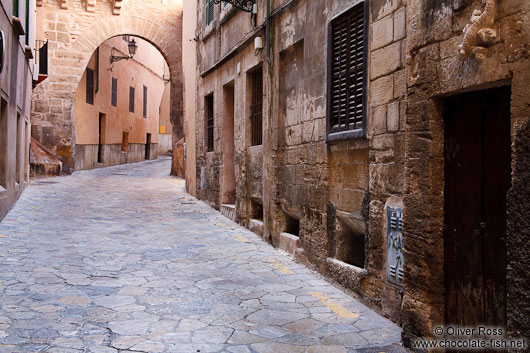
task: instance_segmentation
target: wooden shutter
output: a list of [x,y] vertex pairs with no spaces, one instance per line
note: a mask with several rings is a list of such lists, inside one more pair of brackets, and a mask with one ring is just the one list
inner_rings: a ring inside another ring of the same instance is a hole
[[205,0],[206,2],[206,25],[208,25],[213,21],[214,17],[214,0]]
[[94,72],[92,69],[88,68],[86,70],[86,103],[89,104],[94,104]]
[[130,87],[129,100],[129,112],[134,113],[135,107],[135,89],[134,87]]
[[112,87],[111,102],[112,106],[116,107],[117,105],[117,80],[116,78],[112,78]]
[[365,101],[365,83],[366,69],[365,65],[366,37],[365,32],[366,28],[365,5],[363,2],[354,7],[349,11],[331,22],[330,29],[330,59],[328,71],[329,72],[328,101],[328,133],[364,129]]

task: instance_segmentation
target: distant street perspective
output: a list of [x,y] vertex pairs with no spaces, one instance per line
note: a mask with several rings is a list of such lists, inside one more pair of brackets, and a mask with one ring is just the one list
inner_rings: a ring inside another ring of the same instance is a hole
[[169,177],[170,158],[76,173],[71,176],[42,179],[32,183],[0,226],[0,352],[101,353],[121,352],[174,353],[210,352],[255,353],[306,353],[403,352],[397,345],[401,339],[401,329],[358,302],[305,267],[296,263],[285,253],[275,249],[251,232],[224,217],[215,210],[185,193],[183,180]]
[[485,352],[518,353],[530,350],[530,0],[0,0],[0,352],[100,353],[300,353]]

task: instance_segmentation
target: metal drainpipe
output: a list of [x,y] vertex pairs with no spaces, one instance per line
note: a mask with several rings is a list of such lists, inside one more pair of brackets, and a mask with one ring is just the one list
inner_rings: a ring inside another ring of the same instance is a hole
[[266,59],[269,65],[272,65],[270,51],[270,36],[271,38],[270,31],[271,11],[271,0],[266,0],[266,39],[265,37],[266,43]]

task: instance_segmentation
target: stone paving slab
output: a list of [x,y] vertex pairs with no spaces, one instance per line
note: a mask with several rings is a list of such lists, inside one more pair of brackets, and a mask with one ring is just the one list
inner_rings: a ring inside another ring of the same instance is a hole
[[401,329],[342,292],[305,267],[296,263],[285,253],[275,249],[250,232],[224,217],[215,210],[184,192],[184,180],[169,177],[170,159],[160,160],[75,173],[71,176],[34,181],[26,190],[18,203],[0,224],[0,352],[101,353],[133,352],[212,353],[337,353],[405,351],[399,346]]

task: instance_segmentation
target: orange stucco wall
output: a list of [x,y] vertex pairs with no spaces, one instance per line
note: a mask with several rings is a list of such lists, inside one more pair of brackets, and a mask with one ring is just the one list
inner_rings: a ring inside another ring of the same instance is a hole
[[[105,41],[99,48],[99,75],[95,73],[99,78],[99,84],[98,91],[94,93],[94,104],[86,104],[86,70],[76,92],[76,144],[98,144],[99,128],[99,113],[106,114],[106,122],[103,130],[102,143],[107,144],[121,144],[123,132],[129,132],[128,143],[146,144],[146,133],[151,133],[151,143],[158,143],[159,125],[162,98],[164,94],[165,85],[162,77],[169,72],[166,62],[158,50],[145,40],[135,37],[138,47],[136,55],[130,60],[123,60],[110,64],[111,49],[113,54],[122,56],[128,53],[127,42],[120,36]],[[117,108],[111,105],[112,77],[118,79],[117,94]],[[129,112],[129,87],[135,87],[135,96],[134,113]],[[143,118],[143,85],[147,86],[147,118]],[[96,51],[89,61],[88,68],[96,70]],[[164,120],[169,120],[169,109],[164,109],[162,113],[168,115]]]

